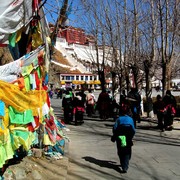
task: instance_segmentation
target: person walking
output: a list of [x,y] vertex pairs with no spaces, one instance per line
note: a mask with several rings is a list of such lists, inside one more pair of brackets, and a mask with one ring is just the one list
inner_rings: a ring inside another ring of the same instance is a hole
[[78,122],[83,123],[84,123],[83,118],[84,115],[83,115],[85,111],[83,99],[82,101],[82,97],[81,97],[79,92],[77,92],[73,100],[73,120],[75,121],[75,125],[78,125]]
[[109,103],[109,117],[114,117],[113,110],[114,112],[114,104],[115,106],[114,98],[112,94],[110,89],[108,89],[107,92],[108,93],[110,102]]
[[176,100],[174,96],[172,95],[170,90],[168,90],[167,89],[166,94],[163,99],[163,101],[165,105],[165,111],[166,113],[164,115],[164,125],[166,130],[172,130],[173,128],[173,119],[176,113]]
[[153,108],[156,115],[157,113],[158,125],[157,127],[163,132],[164,130],[164,111],[165,105],[162,99],[161,95],[157,95],[156,100],[153,106],[154,106]]
[[126,173],[129,167],[129,162],[131,158],[132,151],[132,147],[133,143],[132,140],[135,134],[135,130],[134,123],[133,119],[129,116],[127,115],[129,108],[128,104],[126,104],[121,108],[120,113],[121,113],[119,119],[118,117],[113,127],[113,134],[111,138],[111,141],[114,142],[116,141],[117,149],[117,153],[119,157],[121,166],[123,168],[119,171],[122,173]]
[[126,99],[126,94],[125,90],[122,90],[122,92],[120,96],[120,105],[122,105]]
[[89,117],[92,117],[92,115],[94,112],[95,98],[94,94],[93,94],[91,89],[87,90],[90,92],[86,95],[86,112]]
[[63,89],[59,89],[57,93],[57,100],[58,98],[62,99]]
[[131,103],[130,108],[132,113],[132,117],[134,121],[134,125],[136,128],[136,120],[139,124],[140,123],[140,119],[141,105],[140,106],[141,102],[141,97],[139,93],[137,88],[131,88],[131,91],[128,93],[127,98],[130,98]]
[[81,89],[80,93],[79,91],[79,94],[82,98],[82,100],[85,108],[86,100],[86,95],[84,89]]
[[49,92],[49,96],[52,100],[53,97],[53,93],[54,95],[52,88]]
[[62,102],[62,108],[64,112],[64,122],[67,124],[71,123],[69,122],[72,121],[73,117],[73,99],[70,94],[69,91],[70,90],[66,90],[65,96],[63,97]]
[[103,89],[101,93],[99,95],[97,103],[97,109],[99,110],[100,118],[104,120],[106,120],[109,116],[110,103],[110,99],[109,95],[106,91],[106,89]]

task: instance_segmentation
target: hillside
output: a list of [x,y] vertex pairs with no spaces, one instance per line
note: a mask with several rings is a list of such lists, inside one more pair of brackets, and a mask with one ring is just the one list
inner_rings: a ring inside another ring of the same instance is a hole
[[54,52],[52,58],[52,59],[58,63],[62,64],[63,65],[69,66],[70,67],[65,67],[59,66],[51,62],[49,68],[49,82],[53,82],[55,84],[59,84],[59,74],[62,73],[82,73],[77,69],[73,70],[72,68],[71,70],[72,66],[68,61],[66,58],[64,58],[61,52],[54,48]]

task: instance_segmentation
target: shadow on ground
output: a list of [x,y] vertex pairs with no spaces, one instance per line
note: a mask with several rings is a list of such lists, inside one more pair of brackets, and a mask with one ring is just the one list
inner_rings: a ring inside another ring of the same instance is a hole
[[100,167],[104,167],[113,169],[117,171],[118,172],[120,172],[120,168],[118,167],[121,165],[116,165],[116,162],[112,161],[101,160],[88,156],[83,157],[81,158],[86,160],[84,161],[87,161],[91,163],[93,163],[100,166]]

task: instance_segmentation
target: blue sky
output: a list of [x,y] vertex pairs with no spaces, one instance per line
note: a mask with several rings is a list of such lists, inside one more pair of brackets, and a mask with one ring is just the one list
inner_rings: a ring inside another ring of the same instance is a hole
[[[45,5],[45,9],[46,17],[48,21],[48,22],[55,23],[56,19],[57,21],[58,13],[57,14],[59,8],[60,9],[62,6],[63,0],[47,0],[46,4]],[[80,11],[79,0],[69,0],[69,6],[72,2],[72,10],[70,15],[69,16],[70,24],[74,26],[76,26],[78,24],[77,19],[78,19],[78,15],[82,14],[81,13]]]
[[[68,18],[69,18],[70,25],[76,27],[81,27],[80,16],[84,15],[83,14],[83,10],[81,6],[81,0],[68,0],[68,4],[69,6],[72,2],[72,9],[71,13]],[[55,23],[57,19],[58,13],[57,14],[59,8],[61,8],[64,1],[65,0],[47,0],[46,4],[45,5],[45,9],[46,15],[48,22]],[[127,5],[128,5],[130,9],[129,10],[132,8],[132,0],[127,0]],[[120,0],[119,1],[119,5],[120,3],[122,8],[123,6],[124,1]],[[103,1],[106,2],[106,0]],[[90,1],[92,0],[88,0]],[[138,2],[140,2],[139,0]],[[98,0],[97,1],[98,3]]]

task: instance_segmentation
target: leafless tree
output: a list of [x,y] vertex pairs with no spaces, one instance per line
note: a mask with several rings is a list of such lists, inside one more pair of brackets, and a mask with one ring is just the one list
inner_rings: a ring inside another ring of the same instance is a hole
[[[108,1],[110,0],[102,1],[94,1],[82,0],[82,2],[86,8],[86,19],[88,19],[88,25],[92,27],[89,29],[95,38],[95,46],[97,55],[96,58],[96,62],[98,66],[98,72],[104,72],[107,56],[112,58],[112,66],[111,70],[115,75],[119,74],[120,80],[119,78],[120,87],[122,87],[126,79],[126,89],[129,90],[129,77],[130,69],[134,76],[134,82],[136,87],[138,88],[142,86],[142,82],[146,81],[146,98],[150,99],[152,90],[151,83],[152,77],[156,76],[156,77],[162,80],[163,87],[163,91],[168,88],[169,88],[172,75],[172,68],[177,67],[173,64],[178,61],[179,45],[179,36],[178,32],[179,22],[179,0],[134,0],[130,2],[126,0],[122,1],[118,0]],[[99,59],[99,44],[103,50],[103,60],[101,65]],[[105,51],[106,46],[111,47],[108,56]],[[157,71],[162,73],[162,77],[156,75]]]
[[[105,89],[105,72],[107,64],[109,59],[111,55],[110,56],[111,49],[108,47],[110,47],[110,43],[108,42],[109,38],[109,36],[108,32],[110,27],[110,32],[112,27],[111,20],[113,19],[110,19],[107,7],[102,0],[97,2],[96,0],[90,1],[84,0],[82,1],[81,1],[86,12],[86,15],[82,17],[81,21],[84,21],[84,28],[88,29],[87,33],[91,34],[94,38],[94,44],[96,52],[96,56],[95,57],[91,56],[91,61],[97,64],[97,71],[99,75],[99,78],[101,82],[101,87]],[[108,20],[109,24],[106,24]],[[101,55],[101,60],[100,58]]]
[[170,88],[170,84],[172,71],[172,65],[173,59],[176,53],[180,53],[178,52],[180,51],[176,52],[175,43],[179,37],[178,30],[179,32],[179,12],[180,2],[177,0],[158,0],[157,5],[158,12],[159,18],[160,41],[159,46],[159,52],[161,57],[162,73],[162,79],[163,95],[165,90]]

